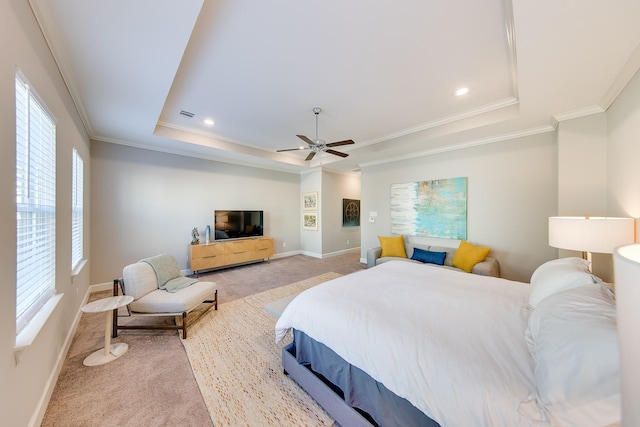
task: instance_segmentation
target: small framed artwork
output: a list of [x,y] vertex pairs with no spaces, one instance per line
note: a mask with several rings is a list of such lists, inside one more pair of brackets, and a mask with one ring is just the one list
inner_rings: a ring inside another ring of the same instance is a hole
[[309,192],[303,194],[303,209],[306,210],[314,210],[318,209],[318,192]]
[[311,212],[307,213],[303,213],[303,229],[308,230],[318,230],[318,214],[315,212]]
[[343,199],[343,219],[342,223],[343,227],[355,227],[360,226],[360,200],[352,199]]

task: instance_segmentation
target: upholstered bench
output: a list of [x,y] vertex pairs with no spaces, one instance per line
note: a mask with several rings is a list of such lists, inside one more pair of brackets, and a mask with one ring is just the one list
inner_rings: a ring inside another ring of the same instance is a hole
[[[117,336],[117,329],[183,329],[183,338],[187,338],[187,328],[212,306],[217,310],[217,291],[215,282],[205,282],[197,281],[175,292],[170,292],[159,288],[157,274],[149,263],[142,261],[126,266],[123,270],[123,277],[114,280],[114,295],[122,294],[133,296],[134,300],[127,307],[128,316],[141,316],[156,317],[161,316],[178,317],[175,326],[169,325],[142,325],[118,324],[119,315],[114,310],[113,337]],[[202,304],[207,304],[206,309],[200,310],[188,317],[189,314]]]

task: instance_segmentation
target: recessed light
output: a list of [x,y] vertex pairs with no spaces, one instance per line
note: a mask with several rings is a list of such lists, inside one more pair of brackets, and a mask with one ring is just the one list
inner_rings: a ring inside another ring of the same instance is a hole
[[214,120],[208,118],[203,120],[203,123],[208,126],[213,126],[215,124]]
[[456,89],[455,95],[457,96],[461,96],[466,94],[469,92],[469,88],[467,87],[463,87],[457,90]]

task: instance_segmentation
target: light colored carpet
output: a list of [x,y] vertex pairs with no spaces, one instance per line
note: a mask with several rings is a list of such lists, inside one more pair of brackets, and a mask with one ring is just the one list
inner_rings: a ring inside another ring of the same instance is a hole
[[190,328],[188,338],[182,341],[198,384],[213,422],[215,426],[331,426],[334,422],[325,411],[294,382],[284,374],[281,365],[281,348],[291,340],[290,336],[276,345],[274,330],[276,319],[263,309],[266,304],[299,292],[342,275],[330,272],[298,282],[219,305],[219,311],[210,310]]

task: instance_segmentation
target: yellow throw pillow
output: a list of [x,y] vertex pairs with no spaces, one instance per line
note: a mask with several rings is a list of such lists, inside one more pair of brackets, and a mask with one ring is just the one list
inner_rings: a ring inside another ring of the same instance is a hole
[[404,239],[402,235],[398,236],[387,237],[383,236],[378,236],[382,250],[381,257],[400,257],[407,258],[407,257],[404,245]]
[[460,243],[459,247],[454,254],[452,261],[452,265],[464,271],[471,273],[474,266],[478,263],[484,261],[491,249],[486,247],[475,246],[463,240]]

